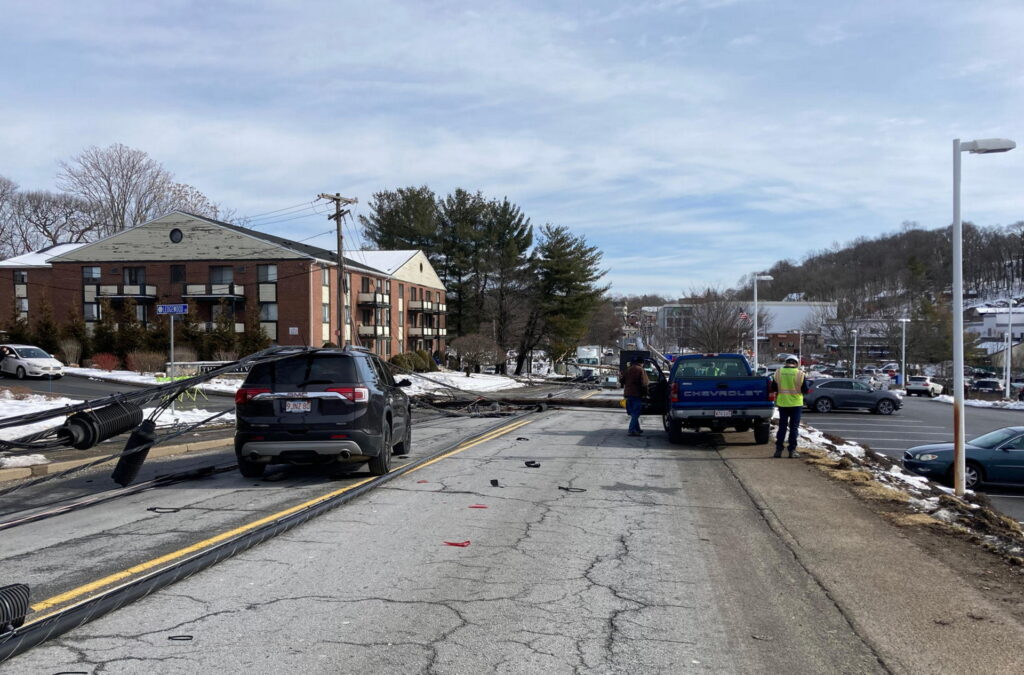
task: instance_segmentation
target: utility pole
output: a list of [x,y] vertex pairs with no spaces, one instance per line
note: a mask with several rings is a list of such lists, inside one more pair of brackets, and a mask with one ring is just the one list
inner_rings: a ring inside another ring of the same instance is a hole
[[[343,243],[342,226],[344,216],[349,215],[349,210],[342,207],[358,203],[356,198],[341,197],[340,193],[331,194],[321,193],[318,198],[334,201],[335,213],[326,217],[336,221],[337,244],[338,290],[338,301],[337,316],[338,326],[337,333],[339,346],[345,346],[345,327],[349,324],[345,305],[346,293],[345,274],[343,252]],[[353,339],[356,334],[353,330]]]

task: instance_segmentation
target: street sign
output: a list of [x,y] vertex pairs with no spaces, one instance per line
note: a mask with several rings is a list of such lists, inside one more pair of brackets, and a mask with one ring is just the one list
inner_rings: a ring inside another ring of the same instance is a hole
[[168,304],[166,305],[157,305],[156,312],[159,315],[183,315],[188,313],[188,304]]

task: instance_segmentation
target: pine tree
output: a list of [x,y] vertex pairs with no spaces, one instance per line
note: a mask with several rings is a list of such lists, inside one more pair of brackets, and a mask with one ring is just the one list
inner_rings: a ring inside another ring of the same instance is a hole
[[260,322],[258,305],[251,303],[246,307],[244,332],[239,336],[238,351],[241,358],[268,348],[271,344],[271,340],[264,331]]
[[102,298],[99,302],[99,309],[100,313],[99,320],[95,323],[92,338],[93,353],[117,353],[117,330],[116,315],[108,298]]
[[116,336],[116,354],[123,359],[131,352],[145,349],[145,330],[137,316],[137,302],[132,298],[125,298],[119,314],[119,324]]
[[59,329],[53,315],[52,308],[48,300],[44,297],[39,304],[38,315],[32,326],[32,343],[51,354],[58,352],[59,347]]

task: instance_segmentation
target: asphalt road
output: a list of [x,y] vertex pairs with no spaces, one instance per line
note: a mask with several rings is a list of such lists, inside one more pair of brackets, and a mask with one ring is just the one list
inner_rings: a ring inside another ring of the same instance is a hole
[[[846,411],[823,415],[805,411],[802,422],[809,425],[870,447],[877,452],[898,459],[902,458],[903,452],[910,447],[929,443],[952,442],[952,405],[925,398],[904,397],[901,410],[888,417],[859,411]],[[971,438],[1001,427],[1024,424],[1024,411],[965,406],[966,438]],[[986,486],[983,490],[1000,511],[1020,521],[1024,521],[1024,488]]]
[[[623,413],[599,411],[547,412],[517,430],[411,473],[277,538],[1,665],[12,672],[469,673],[885,672],[877,656],[824,588],[800,565],[705,436],[688,434],[688,446],[670,446],[661,431],[629,439]],[[46,593],[137,563],[142,549],[155,556],[191,537],[209,537],[242,519],[253,519],[292,500],[309,497],[318,481],[290,474],[281,483],[227,477],[155,491],[104,505],[15,539],[0,554],[5,572],[13,579],[29,578]],[[155,514],[144,509],[152,504],[181,509]],[[467,425],[461,419],[446,429],[450,437]]]

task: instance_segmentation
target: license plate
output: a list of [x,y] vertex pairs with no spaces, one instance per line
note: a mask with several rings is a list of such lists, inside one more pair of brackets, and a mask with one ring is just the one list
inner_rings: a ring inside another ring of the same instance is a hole
[[311,402],[304,400],[285,400],[285,413],[307,413],[311,411]]
[[731,415],[731,411],[723,410],[718,410],[714,411],[714,416],[717,417],[730,417]]

